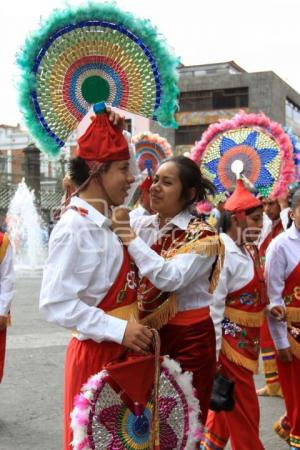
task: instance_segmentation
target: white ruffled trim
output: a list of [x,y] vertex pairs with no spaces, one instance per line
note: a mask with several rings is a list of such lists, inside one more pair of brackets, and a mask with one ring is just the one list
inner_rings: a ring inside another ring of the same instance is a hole
[[192,384],[192,380],[193,376],[191,372],[182,372],[182,370],[179,363],[174,360],[169,358],[168,356],[164,356],[162,366],[168,370],[184,393],[186,399],[188,404],[189,412],[189,430],[188,437],[186,445],[185,450],[193,450],[196,448],[196,444],[200,441],[199,436],[202,431],[202,425],[199,420],[200,414],[200,406],[199,401],[196,397],[194,393],[194,389]]

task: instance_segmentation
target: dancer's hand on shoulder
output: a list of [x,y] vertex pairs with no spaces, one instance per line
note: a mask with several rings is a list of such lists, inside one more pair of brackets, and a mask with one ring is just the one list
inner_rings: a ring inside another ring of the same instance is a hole
[[139,324],[135,322],[128,322],[123,339],[122,344],[126,347],[130,349],[139,354],[145,355],[149,352],[152,340],[152,334],[151,330],[147,327],[143,325]]
[[278,357],[281,362],[285,363],[292,362],[293,358],[293,357],[290,346],[289,348],[288,346],[287,348],[278,350]]
[[5,316],[0,316],[0,331],[4,331],[7,327],[7,317]]
[[112,212],[111,221],[112,223],[111,228],[118,236],[122,241],[124,245],[129,245],[132,240],[136,237],[134,232],[131,228],[130,223],[129,210],[125,207],[116,207]]

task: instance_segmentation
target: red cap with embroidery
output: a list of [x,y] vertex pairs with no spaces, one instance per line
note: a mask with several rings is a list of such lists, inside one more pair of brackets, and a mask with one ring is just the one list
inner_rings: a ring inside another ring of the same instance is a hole
[[105,107],[105,103],[103,102],[94,105],[95,117],[93,117],[92,122],[83,135],[78,140],[77,156],[88,161],[95,161],[100,162],[111,161],[130,160],[130,155],[127,141],[122,132],[110,122]]
[[224,205],[224,209],[228,211],[235,212],[240,212],[245,211],[252,208],[261,206],[262,202],[250,192],[247,189],[241,179],[238,179],[236,183],[236,187],[234,192],[227,200]]

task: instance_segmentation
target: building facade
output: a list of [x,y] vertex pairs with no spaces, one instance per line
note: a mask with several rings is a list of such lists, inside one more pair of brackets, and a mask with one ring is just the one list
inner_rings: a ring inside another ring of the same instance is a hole
[[249,73],[231,61],[224,63],[181,67],[179,71],[180,75],[179,84],[180,89],[179,108],[176,118],[179,128],[175,130],[167,130],[152,121],[151,130],[160,134],[167,138],[177,154],[183,153],[190,150],[196,141],[200,140],[203,132],[211,124],[220,119],[231,118],[242,109],[247,112],[262,112],[272,119],[282,124],[291,127],[294,133],[300,137],[300,94],[298,93],[272,71],[264,72]]

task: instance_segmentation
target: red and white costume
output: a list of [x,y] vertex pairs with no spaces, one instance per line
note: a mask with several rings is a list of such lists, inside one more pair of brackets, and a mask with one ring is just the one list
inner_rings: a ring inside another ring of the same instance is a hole
[[69,449],[72,438],[70,427],[70,414],[73,408],[73,400],[90,376],[100,371],[105,363],[118,357],[125,348],[121,346],[127,322],[119,317],[130,318],[130,306],[136,301],[136,292],[135,271],[127,252],[116,235],[109,229],[110,221],[93,207],[78,197],[71,198],[70,208],[65,212],[51,234],[49,245],[49,256],[45,265],[40,298],[40,311],[46,320],[72,330],[74,336],[67,348],[65,378],[65,449]]
[[169,355],[180,363],[183,370],[193,371],[193,383],[198,395],[203,421],[205,421],[208,409],[215,368],[215,337],[214,328],[209,313],[209,306],[212,301],[212,294],[209,293],[210,279],[213,264],[216,260],[216,256],[208,256],[195,253],[188,253],[177,255],[169,261],[158,255],[166,251],[176,233],[180,233],[184,236],[193,217],[186,209],[170,220],[163,228],[159,229],[158,215],[154,215],[137,219],[132,224],[134,230],[139,236],[128,246],[128,250],[135,262],[142,277],[146,277],[158,291],[175,292],[176,296],[177,310],[176,316],[160,329],[161,343],[161,353]]
[[[0,233],[0,316],[7,317],[7,322],[9,322],[9,314],[11,303],[13,299],[15,291],[15,277],[13,263],[13,255],[12,248],[9,242],[9,240],[6,234]],[[5,360],[6,342],[6,329],[0,332],[0,383],[3,377]]]
[[278,322],[270,314],[269,319],[270,329],[276,348],[281,349],[291,347],[293,358],[292,362],[286,364],[277,359],[280,381],[286,405],[287,413],[291,427],[290,436],[290,443],[291,449],[295,449],[300,448],[300,386],[299,382],[300,366],[300,232],[294,224],[290,228],[273,240],[268,249],[266,257],[266,278],[269,300],[270,298],[270,308],[276,305],[280,305],[285,306],[287,315],[287,322]]
[[[73,409],[74,396],[80,393],[80,389],[90,376],[100,371],[105,363],[118,357],[124,349],[121,345],[127,324],[136,300],[136,287],[135,268],[117,236],[111,231],[109,219],[94,208],[89,203],[78,197],[72,197],[69,206],[52,232],[49,244],[49,255],[45,265],[40,297],[40,310],[46,320],[57,324],[73,331],[74,336],[67,349],[65,372],[65,421],[64,450],[71,449],[72,434],[70,427],[70,414]],[[101,163],[108,161],[119,161],[130,160],[128,144],[121,131],[111,124],[103,107],[101,107],[82,137],[78,141],[77,156],[84,160],[90,168],[90,176],[85,182],[86,186],[94,174],[98,174]]]
[[[259,343],[260,328],[262,323],[266,301],[263,273],[256,246],[239,247],[228,235],[221,235],[225,244],[225,261],[218,285],[214,293],[214,300],[211,312],[216,329],[217,341],[217,347],[220,351],[219,358],[222,374],[235,381],[234,393],[235,401],[235,408],[229,412],[222,411],[217,413],[210,410],[206,423],[206,430],[200,448],[205,449],[223,450],[230,437],[232,450],[260,450],[264,448],[259,438],[259,406],[254,383],[253,375],[258,369]],[[245,215],[245,209],[262,206],[261,202],[248,191],[241,180],[237,180],[236,190],[224,205],[225,210],[232,212],[238,219],[239,215]]]
[[216,413],[210,410],[206,424],[207,430],[202,446],[203,449],[224,449],[230,436],[232,448],[238,450],[263,449],[259,436],[259,407],[252,373],[257,373],[259,349],[259,338],[260,324],[262,323],[265,304],[261,299],[260,292],[263,288],[261,276],[254,269],[253,259],[247,251],[243,251],[228,235],[221,233],[221,237],[225,245],[225,259],[218,286],[214,293],[214,298],[211,313],[216,330],[217,348],[220,352],[219,359],[223,373],[235,381],[235,387],[234,394],[236,401],[235,409],[231,412],[222,412]]

